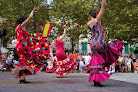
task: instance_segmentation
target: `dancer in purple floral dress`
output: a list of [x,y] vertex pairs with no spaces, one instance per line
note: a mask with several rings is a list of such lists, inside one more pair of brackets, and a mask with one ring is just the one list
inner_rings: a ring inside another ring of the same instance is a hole
[[99,82],[102,82],[106,80],[110,77],[110,74],[107,73],[104,68],[105,66],[108,67],[118,59],[118,57],[122,51],[122,43],[119,41],[118,41],[113,45],[115,46],[112,46],[108,44],[106,44],[104,37],[103,25],[101,24],[101,20],[104,12],[106,1],[107,0],[102,0],[101,10],[100,11],[98,15],[96,15],[96,12],[92,10],[89,13],[89,17],[90,21],[88,22],[88,26],[92,34],[91,43],[90,48],[91,46],[92,55],[90,63],[87,66],[88,69],[87,72],[90,72],[89,80],[90,82],[94,82],[94,86],[98,86],[101,87],[104,86]]

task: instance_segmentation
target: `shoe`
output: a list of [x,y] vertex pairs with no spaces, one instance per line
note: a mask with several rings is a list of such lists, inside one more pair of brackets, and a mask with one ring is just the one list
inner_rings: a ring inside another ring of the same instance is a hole
[[94,86],[99,87],[105,87],[99,82],[95,82],[94,80]]
[[98,87],[104,87],[99,81],[98,83]]
[[97,86],[97,82],[94,81],[94,86]]
[[62,74],[56,74],[56,77],[59,78],[63,78],[65,76]]
[[31,83],[25,80],[20,79],[19,81],[21,85],[21,83]]

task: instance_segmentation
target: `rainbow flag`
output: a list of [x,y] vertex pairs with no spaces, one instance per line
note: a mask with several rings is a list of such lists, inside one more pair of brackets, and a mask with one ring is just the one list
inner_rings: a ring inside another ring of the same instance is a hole
[[45,37],[49,37],[49,33],[50,33],[52,27],[52,23],[47,23],[49,24],[44,24],[43,27],[42,36]]

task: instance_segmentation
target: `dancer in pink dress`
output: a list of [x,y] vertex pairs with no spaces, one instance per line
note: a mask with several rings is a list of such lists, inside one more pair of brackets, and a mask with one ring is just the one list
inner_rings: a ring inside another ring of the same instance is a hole
[[94,86],[98,86],[100,87],[104,86],[99,83],[102,82],[108,79],[109,79],[110,75],[111,74],[109,74],[105,71],[104,67],[108,67],[118,59],[118,57],[122,51],[122,43],[119,41],[118,41],[113,45],[115,46],[112,46],[108,44],[106,44],[106,42],[104,38],[104,34],[103,27],[101,23],[101,20],[104,12],[106,1],[107,0],[102,0],[101,10],[100,11],[98,15],[96,17],[96,15],[95,11],[91,10],[89,13],[89,17],[90,21],[88,22],[88,26],[92,34],[91,45],[90,45],[91,47],[92,55],[90,63],[87,66],[88,69],[87,72],[90,72],[89,80],[90,82],[94,82]]
[[57,63],[56,64],[57,68],[56,66],[57,70],[56,68],[56,77],[60,78],[63,77],[65,76],[63,75],[70,73],[72,69],[76,68],[77,67],[77,63],[73,60],[65,55],[64,50],[64,45],[63,41],[62,41],[66,34],[66,29],[64,26],[64,32],[62,36],[61,37],[58,33],[57,37],[56,41],[55,41],[57,49],[56,50]]

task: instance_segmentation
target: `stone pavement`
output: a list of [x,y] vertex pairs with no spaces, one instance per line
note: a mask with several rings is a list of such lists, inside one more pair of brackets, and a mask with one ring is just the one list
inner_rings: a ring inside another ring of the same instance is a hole
[[94,88],[93,83],[88,82],[88,78],[89,74],[72,73],[68,75],[65,76],[65,78],[56,78],[55,75],[57,74],[53,73],[48,73],[40,72],[35,75],[29,76],[27,76],[27,80],[28,80],[32,83],[28,84],[19,84],[18,79],[14,78],[11,73],[12,72],[0,72],[0,92],[138,92],[138,74],[130,73],[118,73],[114,75],[111,76],[110,79],[102,83],[105,87],[99,88],[100,87],[95,87]]
[[122,81],[133,83],[134,83],[138,84],[138,73],[116,73],[109,78],[112,79]]

